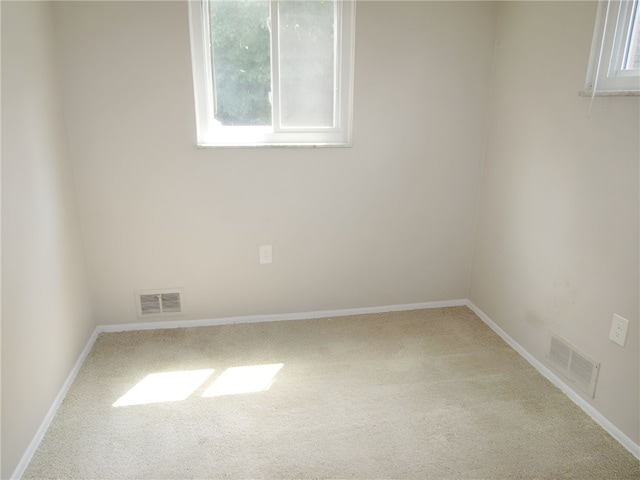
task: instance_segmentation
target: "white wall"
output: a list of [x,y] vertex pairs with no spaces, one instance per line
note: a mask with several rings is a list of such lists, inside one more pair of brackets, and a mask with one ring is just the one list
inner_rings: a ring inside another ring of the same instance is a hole
[[[479,184],[493,42],[494,5],[485,3],[361,2],[357,8],[354,148],[342,149],[196,149],[187,10],[186,2],[67,2],[55,4],[57,26],[60,35],[67,118],[72,157],[78,181],[80,212],[84,229],[92,294],[98,324],[136,322],[134,290],[183,286],[189,319],[361,307],[466,298],[470,270],[475,206]],[[274,264],[265,267],[258,264],[258,246],[273,244]]]
[[[637,444],[640,440],[639,353],[639,224],[640,98],[596,98],[590,119],[587,114],[590,99],[577,96],[584,83],[597,2],[504,2],[499,8],[491,122],[487,148],[470,293],[470,299],[538,360],[544,360],[552,331],[602,363],[593,406]],[[607,339],[614,311],[630,321],[629,335],[624,349]]]
[[72,171],[68,156],[54,47],[55,43],[51,4],[37,2],[2,2],[2,82],[2,363],[1,431],[2,439],[2,478],[9,478],[32,439],[88,338],[90,314],[79,222]]

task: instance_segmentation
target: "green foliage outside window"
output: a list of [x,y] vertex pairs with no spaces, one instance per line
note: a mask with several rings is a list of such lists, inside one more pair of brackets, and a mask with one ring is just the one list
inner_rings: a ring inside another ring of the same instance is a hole
[[[270,0],[213,0],[209,2],[213,64],[213,79],[215,99],[215,118],[226,126],[263,126],[272,124],[271,89],[271,57]],[[331,126],[333,121],[334,59],[334,17],[332,0],[288,0],[280,5],[279,45],[280,61],[280,90],[283,121],[292,126]]]
[[270,44],[269,19],[269,1],[239,0],[237,1],[210,1],[211,29],[213,50],[214,80],[216,100],[216,118],[224,125],[271,125],[271,105],[269,97],[271,88]]

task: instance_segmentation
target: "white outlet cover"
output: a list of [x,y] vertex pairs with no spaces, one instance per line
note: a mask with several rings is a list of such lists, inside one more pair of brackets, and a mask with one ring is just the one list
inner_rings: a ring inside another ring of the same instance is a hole
[[270,245],[263,245],[259,247],[260,263],[261,264],[268,264],[272,263],[273,259],[272,252],[272,246]]
[[628,320],[614,313],[613,317],[609,337],[610,339],[621,346],[624,347],[626,340],[628,329],[629,324]]

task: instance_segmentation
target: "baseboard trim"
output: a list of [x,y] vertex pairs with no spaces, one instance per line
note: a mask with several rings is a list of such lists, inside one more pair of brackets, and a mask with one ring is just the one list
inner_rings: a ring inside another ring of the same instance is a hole
[[559,388],[575,403],[581,408],[595,421],[631,453],[640,460],[640,445],[637,444],[613,424],[560,378],[541,362],[534,357],[525,349],[511,337],[500,327],[485,313],[472,302],[467,300],[466,305],[485,323],[511,347],[515,350],[524,358],[546,378]]
[[71,370],[34,436],[13,473],[13,475],[9,478],[17,480],[21,478],[51,423],[77,375],[81,367],[92,348],[99,334],[96,328],[89,338],[85,346]]
[[205,326],[214,326],[235,324],[298,320],[314,319],[355,315],[424,309],[440,308],[467,305],[467,299],[458,299],[453,300],[383,306],[344,309],[338,310],[328,310],[281,314],[272,314],[230,317],[195,320],[183,320],[144,322],[126,324],[102,325],[98,327],[100,332],[115,332],[145,330],[181,328]]

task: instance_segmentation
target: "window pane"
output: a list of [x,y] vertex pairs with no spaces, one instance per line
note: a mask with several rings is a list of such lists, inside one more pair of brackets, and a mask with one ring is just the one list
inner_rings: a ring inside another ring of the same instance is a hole
[[335,63],[335,15],[334,2],[330,0],[318,0],[292,1],[279,2],[278,10],[281,126],[286,127],[334,127]]
[[635,69],[640,68],[640,15],[638,9],[638,1],[636,0],[633,7],[633,14],[632,14],[627,48],[626,49],[626,56],[624,64],[624,69]]
[[272,116],[270,99],[271,83],[270,36],[269,27],[270,9],[268,0],[244,0],[230,1],[221,0],[210,2],[210,15],[213,67],[213,78],[215,102],[215,119],[226,125],[248,126],[253,125],[263,126],[272,124]]

